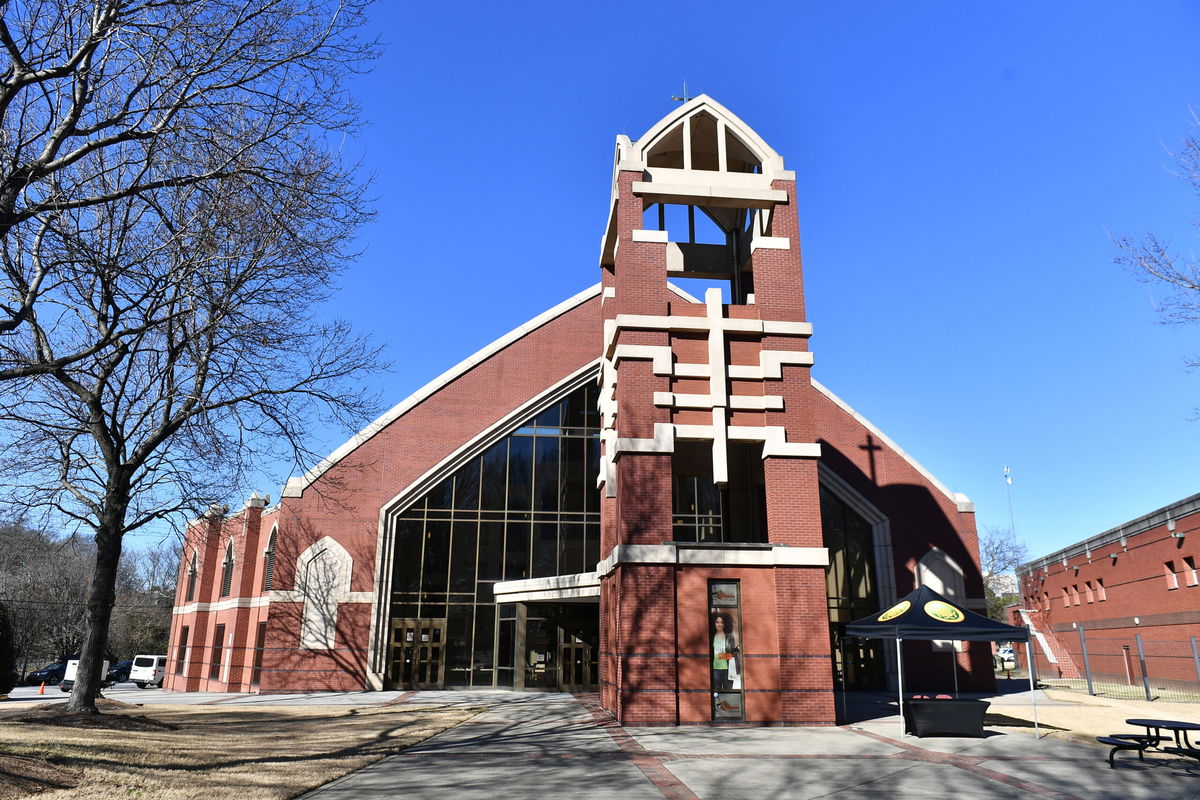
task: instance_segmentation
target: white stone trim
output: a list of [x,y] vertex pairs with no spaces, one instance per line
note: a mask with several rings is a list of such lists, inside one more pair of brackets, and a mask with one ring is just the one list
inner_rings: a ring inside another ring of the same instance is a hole
[[474,367],[509,345],[600,294],[602,285],[598,283],[560,303],[494,341],[446,371],[385,413],[323,459],[303,476],[289,478],[283,492],[283,497],[299,497],[305,489],[331,467],[411,409]]
[[675,426],[669,423],[660,423],[654,424],[654,435],[653,439],[639,438],[617,438],[612,460],[616,460],[623,453],[629,452],[640,453],[674,453]]
[[[762,453],[762,458],[776,457],[819,458],[821,454],[821,447],[819,443],[791,443],[786,441],[786,434],[784,428],[780,426],[767,426]],[[735,429],[730,427],[731,436]]]
[[668,231],[664,230],[640,229],[634,229],[631,233],[631,240],[635,242],[666,243],[669,241],[669,236]]
[[752,239],[750,249],[752,253],[757,250],[761,249],[778,250],[789,250],[791,246],[789,237],[781,237],[761,236]]
[[659,166],[647,166],[643,171],[648,179],[646,183],[652,184],[685,186],[690,190],[702,191],[709,188],[752,191],[771,191],[771,177],[761,173],[755,173],[684,169]]
[[178,615],[223,611],[238,608],[252,608],[268,606],[274,598],[266,595],[251,597],[230,598],[216,602],[194,602],[172,607],[172,615]]
[[676,363],[673,368],[673,374],[678,377],[709,378],[713,375],[711,365],[704,363]]
[[714,425],[683,424],[675,424],[674,427],[676,437],[683,440],[696,441],[705,441],[714,439]]
[[826,567],[829,562],[828,549],[823,547],[743,547],[733,544],[722,547],[696,547],[683,542],[658,545],[617,545],[606,559],[601,561],[595,573],[602,578],[608,576],[619,566],[627,564],[682,564],[694,566],[745,566],[762,567],[795,566]]
[[783,396],[775,395],[750,396],[744,395],[730,395],[729,400],[729,408],[736,410],[783,410],[784,406]]
[[804,366],[811,367],[814,362],[813,352],[807,351],[794,351],[760,350],[760,365],[756,367],[745,365],[731,365],[728,369],[729,377],[734,379],[753,380],[782,379],[782,369],[784,365]]
[[852,417],[875,436],[885,445],[903,459],[917,472],[946,497],[956,504],[956,508],[959,512],[974,513],[974,505],[965,494],[953,492],[950,490],[873,424],[815,379],[811,379],[812,386]]
[[[289,590],[281,590],[270,592],[272,602],[283,602],[302,603],[306,599],[303,591]],[[372,590],[364,592],[348,592],[338,597],[338,603],[369,603],[374,602],[375,594]]]
[[667,183],[636,181],[632,185],[632,194],[652,203],[671,203],[704,206],[747,208],[770,208],[776,205],[788,203],[788,196],[785,190],[714,184]]
[[594,572],[512,581],[494,583],[493,592],[496,603],[535,602],[589,599],[598,598],[600,593],[599,576]]
[[[653,404],[660,407],[706,410],[713,408],[715,404],[711,394],[690,394],[655,391],[653,397]],[[736,410],[782,410],[784,406],[783,397],[776,395],[728,395],[727,400],[727,407]]]
[[773,178],[780,178],[785,170],[782,158],[751,128],[734,114],[706,94],[702,94],[682,104],[660,120],[635,142],[629,142],[628,137],[618,137],[618,169],[635,168],[644,170],[645,154],[657,141],[660,137],[701,110],[706,111],[719,121],[723,120],[728,128],[762,163],[762,173]]
[[729,436],[728,427],[727,410],[724,406],[716,405],[712,411],[712,471],[714,484],[722,485],[728,483],[728,444]]
[[672,352],[670,346],[658,345],[635,345],[628,344],[617,346],[613,348],[611,360],[615,367],[621,360],[652,360],[652,370],[655,375],[668,376],[672,374]]
[[[728,415],[729,409],[752,410],[783,409],[782,396],[730,396],[727,378],[782,378],[782,364],[812,365],[812,354],[806,351],[759,351],[759,367],[727,365],[726,358],[726,334],[730,331],[805,337],[811,335],[812,326],[804,322],[750,320],[726,318],[719,288],[706,290],[704,317],[620,314],[604,323],[605,355],[600,403],[604,451],[598,485],[605,484],[607,497],[615,497],[614,473],[616,460],[624,453],[673,453],[675,438],[711,442],[713,483],[723,484],[728,480],[728,440],[763,441],[762,457],[820,457],[820,444],[788,442],[785,429],[780,426],[729,428]],[[651,402],[660,407],[704,409],[711,410],[711,425],[656,423],[653,439],[616,437],[616,364],[623,359],[651,359],[654,374],[708,378],[708,394],[655,391]],[[674,356],[669,345],[617,345],[619,334],[622,329],[642,329],[706,333],[707,364],[672,363]]]
[[[762,324],[763,334],[807,337],[811,337],[813,333],[813,326],[810,322],[796,321],[764,320]],[[768,350],[764,352],[784,352]]]
[[[631,329],[701,333],[718,330],[736,333],[787,335],[805,337],[812,336],[812,324],[805,322],[771,321],[746,318],[735,318],[708,315],[704,316],[618,314],[614,319],[605,321],[605,349],[611,348],[617,329]],[[709,293],[720,290],[710,289],[706,291],[705,303],[707,307]]]
[[699,304],[701,301],[697,298],[683,289],[673,283],[668,281],[668,288],[675,294],[683,299],[695,304]]
[[655,391],[653,395],[653,402],[655,406],[666,407],[702,409],[711,408],[713,404],[711,394],[689,394]]

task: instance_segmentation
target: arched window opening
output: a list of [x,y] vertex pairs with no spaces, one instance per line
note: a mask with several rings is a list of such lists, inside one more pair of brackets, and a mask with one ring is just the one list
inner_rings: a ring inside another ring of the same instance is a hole
[[273,529],[270,535],[267,547],[264,556],[264,572],[263,591],[268,592],[272,590],[276,555],[276,551],[277,529]]
[[663,135],[647,154],[646,162],[649,167],[661,167],[681,169],[684,165],[684,154],[683,125],[679,124]]
[[227,546],[224,560],[222,566],[222,580],[220,593],[220,597],[225,597],[229,596],[231,589],[234,563],[233,548],[233,544],[231,540]]
[[[954,559],[937,547],[933,547],[918,563],[917,569],[918,586],[927,586],[955,603],[963,603],[966,598],[963,570]],[[953,641],[933,640],[934,651],[945,652],[959,648]],[[1067,591],[1064,587],[1064,606],[1068,600]]]
[[748,144],[732,130],[728,120],[721,120],[707,110],[699,110],[678,120],[658,136],[645,152],[646,165],[652,168],[662,168],[761,174],[763,170],[762,160]]
[[197,559],[194,552],[188,569],[187,580],[186,602],[192,602],[195,598],[195,593],[197,578]]
[[761,173],[762,169],[761,162],[745,144],[726,127],[725,138],[727,165],[727,171],[732,172],[755,173]]
[[963,603],[966,598],[963,570],[953,558],[935,546],[921,558],[917,569],[918,585],[927,586],[955,603]]
[[716,119],[709,114],[701,112],[696,114],[690,118],[691,158],[691,168],[698,170],[715,171],[719,170],[718,128]]
[[844,500],[822,484],[819,491],[824,545],[829,549],[829,563],[827,570],[827,601],[835,671],[843,687],[855,689],[880,688],[883,684],[883,658],[877,641],[850,639],[844,636],[844,625],[877,610],[879,603],[875,580],[874,545],[871,525]]

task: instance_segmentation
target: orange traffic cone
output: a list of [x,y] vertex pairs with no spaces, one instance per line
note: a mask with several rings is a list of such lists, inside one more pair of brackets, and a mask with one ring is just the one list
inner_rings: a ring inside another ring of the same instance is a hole
[[40,686],[38,694],[40,695],[44,695],[45,693],[45,682],[43,681]]

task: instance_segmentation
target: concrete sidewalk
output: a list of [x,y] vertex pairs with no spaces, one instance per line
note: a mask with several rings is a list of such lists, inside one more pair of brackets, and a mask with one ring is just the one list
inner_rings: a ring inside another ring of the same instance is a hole
[[881,717],[842,727],[804,728],[677,727],[661,728],[622,728],[598,707],[595,697],[560,694],[498,694],[487,692],[417,692],[403,703],[485,705],[488,709],[470,721],[304,796],[313,800],[402,797],[495,800],[512,796],[564,796],[576,800],[619,797],[623,800],[766,798],[834,798],[838,800],[926,800],[948,796],[1002,798],[1044,797],[1059,800],[1123,800],[1200,799],[1200,764],[1151,755],[1142,763],[1123,753],[1117,770],[1108,769],[1106,748],[1026,735],[992,733],[984,739],[899,737],[897,717]]
[[[214,704],[248,706],[278,705],[359,706],[388,705],[403,697],[411,696],[413,692],[389,691],[324,692],[308,694],[275,694],[267,695],[240,693],[194,692],[171,692],[153,688],[139,689],[132,683],[122,683],[103,690],[103,696],[108,699],[134,704],[194,705]],[[38,695],[38,686],[13,688],[6,703],[26,703],[65,702],[69,696],[56,686],[47,686],[44,695]]]

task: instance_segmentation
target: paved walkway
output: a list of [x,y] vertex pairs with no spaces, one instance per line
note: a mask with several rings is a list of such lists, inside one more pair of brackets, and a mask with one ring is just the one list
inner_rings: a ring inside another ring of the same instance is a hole
[[[265,695],[241,693],[194,692],[171,692],[153,688],[139,689],[131,683],[122,683],[103,690],[103,697],[134,704],[201,705],[209,704],[248,705],[260,706],[271,705],[358,706],[386,705],[409,698],[414,692],[391,691],[369,692],[364,691],[344,692],[324,692],[308,694],[277,694]],[[58,687],[46,687],[44,694],[38,695],[39,686],[16,687],[9,695],[9,702],[31,703],[50,702],[64,702],[69,695],[60,691]]]
[[418,693],[401,701],[407,704],[486,705],[489,710],[406,751],[304,795],[307,800],[340,800],[403,797],[496,800],[514,796],[654,800],[761,798],[834,798],[838,800],[928,800],[941,797],[1050,798],[1057,800],[1200,800],[1200,763],[1161,758],[1123,760],[1116,771],[1108,768],[1102,747],[1018,734],[993,734],[983,739],[898,737],[898,719],[885,717],[842,727],[810,728],[622,728],[600,709],[594,697],[559,694]]

